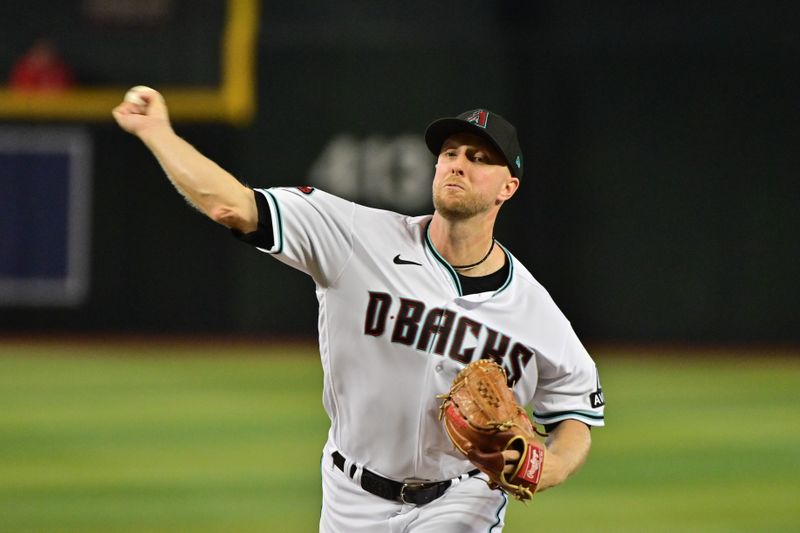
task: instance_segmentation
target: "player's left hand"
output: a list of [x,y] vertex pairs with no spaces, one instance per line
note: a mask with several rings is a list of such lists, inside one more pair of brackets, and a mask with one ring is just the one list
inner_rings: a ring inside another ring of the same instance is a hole
[[519,451],[515,450],[506,450],[502,452],[505,464],[503,471],[506,474],[512,474],[516,468],[516,466],[520,459],[521,455]]
[[495,362],[488,360],[477,360],[461,370],[453,382],[450,392],[439,396],[444,400],[440,409],[446,432],[457,449],[489,477],[489,487],[502,489],[520,500],[532,499],[539,481],[545,452],[543,445],[537,441],[534,427],[527,413],[517,403],[513,392],[509,387],[504,369]]

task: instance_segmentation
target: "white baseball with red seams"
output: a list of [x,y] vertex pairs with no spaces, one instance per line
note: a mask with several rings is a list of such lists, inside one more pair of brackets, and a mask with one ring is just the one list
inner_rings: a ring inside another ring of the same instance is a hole
[[153,92],[155,89],[141,85],[132,87],[132,88],[128,90],[124,96],[123,100],[126,102],[132,103],[138,106],[146,106],[147,102],[142,98],[141,93],[146,92]]

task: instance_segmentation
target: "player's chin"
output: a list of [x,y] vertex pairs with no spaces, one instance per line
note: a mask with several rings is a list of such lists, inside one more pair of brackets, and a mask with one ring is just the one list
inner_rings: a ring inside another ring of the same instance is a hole
[[470,202],[469,196],[463,188],[455,187],[442,187],[434,193],[434,202],[450,204],[462,204]]
[[473,217],[480,211],[473,203],[462,200],[464,199],[441,198],[438,201],[434,199],[434,206],[437,212],[445,218],[451,220],[464,220]]

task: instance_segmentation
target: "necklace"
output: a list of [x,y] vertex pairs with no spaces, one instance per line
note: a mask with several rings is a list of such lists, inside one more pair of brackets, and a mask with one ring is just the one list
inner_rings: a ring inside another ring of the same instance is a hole
[[492,238],[492,242],[490,247],[488,251],[483,258],[476,262],[472,264],[465,265],[459,266],[451,265],[452,268],[456,270],[469,270],[474,268],[486,261],[490,255],[494,248],[495,244],[495,240],[496,239]]

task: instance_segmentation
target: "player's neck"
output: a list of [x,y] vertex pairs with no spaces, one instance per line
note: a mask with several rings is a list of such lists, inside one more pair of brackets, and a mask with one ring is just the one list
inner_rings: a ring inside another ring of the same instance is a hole
[[472,219],[455,221],[446,219],[438,213],[434,213],[430,227],[431,240],[438,253],[461,274],[467,276],[481,276],[491,274],[503,266],[505,259],[505,255],[501,248],[495,245],[493,238],[494,218],[488,218]]

